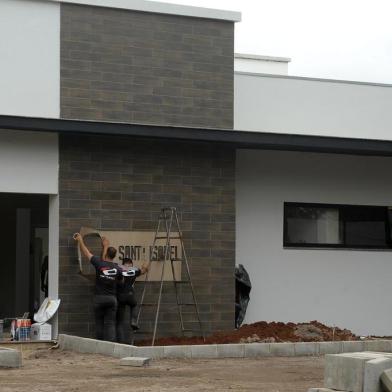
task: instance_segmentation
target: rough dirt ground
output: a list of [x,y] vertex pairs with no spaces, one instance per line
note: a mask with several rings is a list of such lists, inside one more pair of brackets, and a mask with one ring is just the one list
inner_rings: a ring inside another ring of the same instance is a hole
[[136,368],[120,366],[119,360],[97,355],[81,354],[65,351],[44,349],[28,354],[25,359],[23,369],[0,369],[0,392],[113,392],[141,391],[145,392],[186,391],[231,391],[288,392],[306,392],[308,388],[322,386],[323,370],[323,358],[284,358],[197,360],[155,360],[146,368]]
[[[317,321],[312,321],[305,323],[294,323],[272,322],[260,321],[255,323],[242,325],[238,330],[217,332],[206,338],[205,343],[210,344],[241,343],[264,342],[297,342],[302,341],[306,342],[317,341],[328,341],[357,340],[358,336],[354,335],[350,330],[327,326]],[[200,337],[168,337],[155,340],[155,345],[178,345],[203,344],[203,339]],[[150,345],[152,340],[137,341],[135,345]]]

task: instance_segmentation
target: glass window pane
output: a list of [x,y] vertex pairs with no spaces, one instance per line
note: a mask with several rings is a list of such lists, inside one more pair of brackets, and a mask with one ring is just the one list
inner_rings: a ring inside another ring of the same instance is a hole
[[385,226],[385,222],[375,222],[358,221],[354,222],[346,222],[346,245],[351,246],[386,246]]
[[386,246],[386,207],[352,206],[344,206],[345,236],[345,244],[348,246]]
[[339,215],[339,209],[337,208],[312,207],[300,206],[286,206],[286,224],[287,242],[291,244],[342,244],[342,239]]

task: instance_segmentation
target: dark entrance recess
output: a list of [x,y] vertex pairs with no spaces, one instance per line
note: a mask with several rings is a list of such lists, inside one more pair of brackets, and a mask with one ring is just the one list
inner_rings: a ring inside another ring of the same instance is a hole
[[41,289],[41,269],[43,261],[48,251],[48,205],[49,201],[47,195],[16,194],[10,193],[0,193],[0,212],[1,222],[0,231],[2,262],[2,271],[0,275],[0,318],[20,317],[26,312],[30,312],[30,318],[44,297],[44,293]]

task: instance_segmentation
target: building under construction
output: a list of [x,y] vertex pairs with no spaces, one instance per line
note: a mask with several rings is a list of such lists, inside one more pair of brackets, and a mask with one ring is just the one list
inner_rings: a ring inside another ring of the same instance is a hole
[[[387,180],[392,165],[391,114],[392,86],[385,85],[292,77],[283,73],[288,60],[241,55],[237,59],[270,66],[265,71],[234,69],[234,29],[240,13],[145,1],[83,0],[2,0],[0,6],[0,33],[5,44],[0,72],[0,202],[4,259],[9,273],[0,275],[0,318],[14,317],[34,308],[45,297],[40,282],[43,258],[48,254],[49,296],[62,300],[53,331],[94,337],[91,281],[81,274],[72,234],[83,227],[105,232],[121,232],[130,234],[118,246],[120,256],[128,253],[143,260],[143,245],[131,237],[154,232],[161,209],[170,205],[177,208],[202,322],[206,332],[234,328],[235,300],[234,264],[243,264],[250,274],[253,287],[246,320],[308,321],[313,320],[344,326],[360,334],[390,335],[391,315],[373,304],[381,302],[389,306],[391,255],[390,207],[392,203],[392,187]],[[161,335],[177,334],[179,321],[174,293],[168,282],[158,323]],[[152,326],[154,311],[145,312],[141,325]],[[188,322],[195,323],[194,314],[188,313]]]

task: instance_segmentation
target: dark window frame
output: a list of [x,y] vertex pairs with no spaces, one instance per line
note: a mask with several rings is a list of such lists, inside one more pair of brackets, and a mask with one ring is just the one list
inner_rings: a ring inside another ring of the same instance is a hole
[[[317,203],[295,202],[284,202],[283,211],[283,248],[293,248],[300,249],[298,248],[311,249],[321,249],[366,250],[392,250],[391,225],[388,214],[389,206],[366,205],[350,204],[335,204]],[[313,243],[293,243],[288,241],[287,207],[298,207],[317,208],[338,209],[340,213],[339,216],[339,220],[343,226],[343,244]],[[341,218],[343,214],[341,213],[344,209],[353,208],[351,207],[385,209],[385,216],[384,220],[385,226],[385,246],[375,245],[350,245],[346,244],[346,233],[345,226],[347,221]]]

